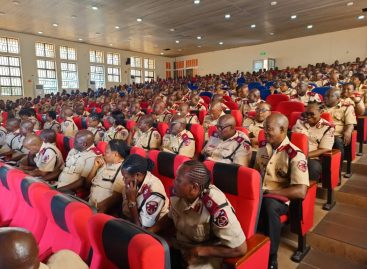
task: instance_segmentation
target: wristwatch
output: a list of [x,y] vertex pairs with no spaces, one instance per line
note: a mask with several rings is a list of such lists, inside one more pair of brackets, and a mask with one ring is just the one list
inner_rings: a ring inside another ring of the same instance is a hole
[[132,208],[136,207],[136,202],[133,202],[129,201],[128,204],[128,208]]

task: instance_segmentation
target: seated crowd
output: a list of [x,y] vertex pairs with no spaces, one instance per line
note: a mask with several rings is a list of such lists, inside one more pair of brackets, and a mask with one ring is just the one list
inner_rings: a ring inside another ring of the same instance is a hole
[[[322,174],[321,155],[334,149],[340,149],[343,161],[346,147],[350,144],[357,115],[364,115],[367,102],[367,59],[361,61],[358,57],[355,62],[311,65],[303,67],[270,70],[251,73],[231,73],[192,78],[160,80],[148,83],[119,86],[112,89],[65,92],[34,98],[21,98],[15,101],[0,100],[1,121],[0,134],[0,156],[2,161],[15,166],[32,176],[45,180],[60,191],[77,195],[101,212],[128,219],[135,224],[158,234],[174,225],[176,234],[170,245],[178,252],[173,252],[175,268],[219,268],[223,258],[236,257],[246,254],[246,239],[232,206],[222,191],[210,183],[209,171],[202,162],[206,160],[255,168],[261,174],[263,195],[258,230],[270,238],[271,242],[269,261],[269,268],[277,268],[277,254],[280,241],[281,227],[280,216],[288,211],[289,203],[278,198],[283,197],[289,200],[304,198],[311,180],[318,180]],[[152,161],[137,154],[130,154],[130,147],[138,147],[146,152],[157,150],[185,156],[191,159],[178,168],[172,193],[167,193],[160,179],[152,174],[153,165]],[[306,107],[292,127],[288,117],[276,111],[274,106],[261,98],[266,84],[270,95],[285,95],[289,101],[300,102]],[[307,155],[289,140],[289,131],[305,134],[308,138],[308,151]],[[64,160],[61,148],[56,147],[56,137],[61,134],[73,140],[73,145]],[[202,125],[206,144],[197,152],[197,142],[190,128],[194,125]],[[14,237],[9,244],[14,244],[23,233],[25,244],[34,244],[25,231],[0,232],[0,239],[8,234]],[[329,87],[324,96],[312,90],[318,87]],[[331,114],[332,123],[321,117],[324,112]],[[234,109],[240,112],[241,123],[233,113]],[[262,87],[248,87],[256,82]],[[100,143],[105,143],[105,150],[101,151]],[[161,132],[161,126],[166,126],[166,131]]]

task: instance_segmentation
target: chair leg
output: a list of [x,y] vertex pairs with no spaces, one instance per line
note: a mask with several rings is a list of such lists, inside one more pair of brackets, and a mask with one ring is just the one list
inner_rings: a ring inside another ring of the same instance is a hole
[[300,233],[298,236],[298,247],[295,253],[292,255],[291,260],[298,263],[302,261],[302,259],[306,256],[310,249],[310,246],[307,245],[306,238],[306,233],[303,237]]
[[328,211],[329,211],[335,206],[336,202],[334,199],[334,195],[333,188],[332,190],[330,186],[328,189],[327,187],[327,202],[323,205],[322,209]]
[[351,162],[349,159],[347,162],[346,172],[344,176],[344,178],[350,178],[352,176],[351,169]]
[[363,154],[363,145],[365,141],[364,140],[364,136],[365,136],[364,132],[364,128],[365,120],[364,118],[357,118],[357,142],[359,142],[359,149],[356,155],[358,156],[362,156]]

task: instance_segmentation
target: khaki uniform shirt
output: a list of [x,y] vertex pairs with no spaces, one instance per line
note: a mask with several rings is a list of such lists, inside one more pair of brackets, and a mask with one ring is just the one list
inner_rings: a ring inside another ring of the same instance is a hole
[[354,109],[354,107],[350,105],[344,105],[340,102],[335,106],[330,108],[328,107],[325,108],[325,112],[330,112],[333,118],[333,122],[335,125],[335,136],[339,136],[337,137],[343,136],[343,132],[345,125],[354,124],[352,125],[357,124],[356,117]]
[[66,136],[70,137],[74,137],[77,132],[78,132],[78,128],[77,126],[71,117],[68,117],[66,120],[61,123],[61,132]]
[[[196,199],[192,204],[188,204],[184,199],[175,196],[171,196],[171,206],[168,216],[173,220],[176,230],[177,247],[183,252],[187,249],[200,245],[222,245],[230,248],[234,248],[238,247],[244,243],[246,239],[245,235],[229,201],[226,198],[225,194],[213,185],[210,185],[208,194],[204,194],[203,196]],[[211,257],[200,259],[198,264],[188,268],[220,268],[221,263],[221,259]]]
[[157,114],[157,118],[156,121],[159,122],[167,122],[167,124],[170,120],[172,116],[172,114],[167,110],[165,110],[162,114],[158,115]]
[[[138,191],[137,198],[137,205],[140,221],[143,227],[150,227],[154,226],[157,220],[158,220],[167,214],[169,209],[169,200],[165,192],[165,190],[161,180],[156,177],[148,171],[142,184]],[[123,193],[123,212],[127,217],[131,217],[130,210],[128,207],[128,203],[127,198],[125,193]]]
[[321,118],[319,122],[314,126],[310,126],[308,123],[301,119],[298,119],[296,123],[292,128],[292,132],[296,132],[305,134],[308,138],[308,151],[314,151],[318,149],[327,149],[331,150],[333,146],[334,142],[334,137],[335,129],[334,125],[325,120],[326,119]]
[[106,131],[104,127],[103,127],[101,123],[99,123],[97,127],[89,127],[86,129],[92,132],[94,136],[94,140],[95,144],[96,144],[102,140]]
[[122,125],[118,125],[117,127],[112,126],[105,132],[103,137],[103,141],[108,142],[113,139],[117,139],[126,141],[129,135],[129,133],[127,129],[123,126]]
[[17,135],[16,135],[12,141],[11,147],[14,152],[12,156],[13,158],[24,154],[28,154],[29,152],[30,151],[23,146],[23,142],[25,138],[26,137],[20,134],[19,134]]
[[138,122],[138,121],[141,117],[145,115],[145,113],[141,111],[139,112],[134,115],[132,115],[130,119],[136,122]]
[[159,149],[161,145],[162,140],[161,136],[157,130],[152,127],[145,132],[143,132],[140,130],[134,133],[132,144],[134,146],[142,148],[147,151],[151,150],[152,149]]
[[67,157],[66,161],[65,166],[62,172],[59,176],[58,183],[58,188],[68,185],[78,180],[82,177],[86,178],[91,170],[94,164],[95,158],[97,156],[102,155],[96,147],[92,146],[87,149],[81,152],[75,149],[71,149]]
[[55,120],[54,120],[50,122],[45,122],[43,128],[44,129],[51,129],[55,131],[55,132],[59,132],[61,130],[61,126],[59,122]]
[[307,162],[305,155],[301,151],[301,150],[291,143],[287,137],[286,137],[278,148],[274,150],[270,144],[265,141],[260,143],[256,158],[256,163],[255,167],[260,173],[263,179],[263,189],[272,190],[277,190],[289,187],[291,185],[296,185],[300,184],[309,186],[309,178]]
[[213,119],[210,114],[209,114],[204,117],[203,124],[204,129],[205,133],[205,140],[208,140],[209,136],[208,135],[208,130],[210,126],[215,126],[217,124],[218,120],[221,116],[225,115],[225,114],[222,110],[222,112],[218,118],[217,119]]
[[305,105],[303,106],[307,106],[309,102],[313,102],[322,103],[322,101],[319,94],[318,94],[314,92],[308,92],[303,96],[294,95],[290,96],[290,101],[296,101],[301,102]]
[[198,111],[203,110],[207,110],[205,106],[206,105],[204,105],[200,103],[198,103],[198,104],[194,106],[190,106],[189,109],[192,110],[200,110]]
[[186,119],[186,123],[189,124],[198,124],[200,123],[198,118],[197,115],[188,113],[185,117]]
[[215,133],[210,137],[208,142],[205,146],[202,152],[206,155],[208,160],[212,160],[216,162],[226,163],[228,164],[235,163],[241,165],[248,164],[251,157],[251,143],[248,137],[244,133],[237,131],[232,137],[225,140],[220,139],[217,133]]
[[13,144],[15,140],[16,137],[19,136],[19,130],[14,131],[16,132],[10,132],[5,135],[5,142],[1,148],[0,151],[0,153],[4,153],[12,150],[13,148]]
[[124,185],[123,177],[120,171],[121,166],[123,162],[119,163],[111,164],[106,164],[101,167],[97,172],[96,176],[92,180],[91,192],[90,193],[89,204],[97,206],[97,204],[108,198],[112,196],[113,192],[123,193]]
[[29,120],[34,124],[34,130],[40,130],[42,129],[41,126],[40,122],[33,116],[32,116],[28,118],[30,119]]
[[186,130],[184,130],[178,134],[177,135],[173,135],[169,133],[169,130],[166,131],[168,132],[164,135],[162,143],[162,150],[165,151],[177,154],[186,156],[192,159],[195,153],[195,141],[193,136],[191,132]]
[[63,169],[64,163],[62,155],[59,149],[54,144],[48,143],[43,142],[39,152],[36,155],[34,159],[36,165],[39,170],[45,172],[51,172],[61,168],[62,169]]
[[42,263],[40,263],[39,269],[66,269],[70,268],[75,269],[87,269],[89,268],[87,264],[85,264],[83,260],[75,253],[69,250],[64,249],[66,250],[61,250],[57,252],[50,257],[47,262],[47,265]]
[[6,128],[5,128],[2,126],[0,126],[0,147],[1,147],[6,144],[6,136],[8,132],[7,132]]

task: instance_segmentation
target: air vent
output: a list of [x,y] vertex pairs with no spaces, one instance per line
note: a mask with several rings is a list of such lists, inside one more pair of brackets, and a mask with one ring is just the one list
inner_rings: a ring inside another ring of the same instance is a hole
[[367,12],[367,8],[363,8],[362,11],[363,12]]
[[166,49],[163,50],[165,51],[170,51],[171,49],[170,48],[166,48]]

